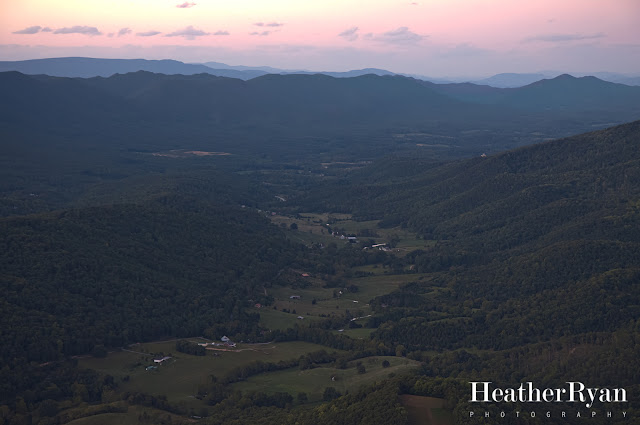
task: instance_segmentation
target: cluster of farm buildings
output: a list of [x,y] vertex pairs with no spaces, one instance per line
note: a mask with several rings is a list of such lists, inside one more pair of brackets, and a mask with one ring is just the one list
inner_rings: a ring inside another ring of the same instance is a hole
[[221,342],[216,342],[198,343],[198,345],[205,347],[223,347],[232,348],[236,347],[237,344],[229,339],[226,335],[221,338]]

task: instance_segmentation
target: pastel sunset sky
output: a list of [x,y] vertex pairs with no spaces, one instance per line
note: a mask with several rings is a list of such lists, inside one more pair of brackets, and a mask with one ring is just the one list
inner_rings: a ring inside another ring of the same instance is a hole
[[79,56],[114,58],[173,59],[189,62],[217,61],[235,65],[267,65],[279,68],[338,71],[368,67],[432,76],[486,76],[501,72],[535,72],[545,70],[568,72],[589,72],[606,71],[640,74],[640,0],[325,0],[321,1],[295,0],[0,0],[0,60],[18,60],[50,57]]

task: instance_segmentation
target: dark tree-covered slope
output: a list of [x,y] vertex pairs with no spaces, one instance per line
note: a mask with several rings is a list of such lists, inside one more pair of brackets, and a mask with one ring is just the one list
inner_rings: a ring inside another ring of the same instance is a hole
[[455,241],[466,246],[493,252],[536,243],[547,245],[551,242],[586,235],[624,240],[637,238],[633,225],[625,232],[613,230],[625,227],[611,217],[619,216],[621,220],[633,220],[637,213],[640,182],[640,121],[625,125],[523,148],[489,157],[439,164],[422,160],[404,158],[383,160],[350,176],[350,183],[358,186],[351,191],[340,182],[341,191],[332,186],[324,193],[311,194],[306,202],[317,202],[316,208],[322,209],[322,202],[338,204],[364,218],[381,218],[385,222],[403,223],[430,238]]
[[0,220],[2,313],[2,349],[0,353],[4,362],[25,358],[29,360],[44,361],[90,351],[97,345],[112,347],[157,337],[198,335],[213,325],[230,334],[239,333],[251,334],[256,331],[257,317],[247,316],[243,309],[246,299],[254,295],[253,291],[273,279],[281,269],[291,261],[294,250],[279,231],[256,213],[243,209],[207,203],[181,196],[167,195],[144,203],[94,207],[4,219]]

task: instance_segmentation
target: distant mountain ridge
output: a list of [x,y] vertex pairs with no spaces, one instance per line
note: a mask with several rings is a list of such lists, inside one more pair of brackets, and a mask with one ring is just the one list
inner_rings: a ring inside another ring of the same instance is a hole
[[428,82],[423,83],[438,92],[466,102],[486,104],[501,105],[526,109],[535,109],[544,108],[548,110],[568,109],[573,108],[580,110],[598,109],[599,107],[612,101],[621,103],[632,109],[636,107],[637,95],[640,91],[639,87],[604,81],[593,76],[577,77],[566,74],[554,78],[538,80],[522,87],[506,88],[500,88],[470,83],[450,84],[435,84]]
[[634,86],[640,85],[640,76],[632,76],[608,72],[582,73],[565,73],[557,71],[545,71],[537,73],[501,73],[484,79],[468,81],[468,82],[479,85],[486,85],[498,88],[515,88],[520,87],[545,79],[552,79],[562,75],[567,74],[578,78],[583,77],[592,76],[604,81]]
[[[197,117],[216,116],[228,123],[256,121],[271,124],[284,120],[291,125],[291,119],[295,117],[298,125],[330,119],[337,123],[346,122],[374,125],[381,118],[397,122],[418,122],[428,116],[449,121],[450,114],[481,120],[494,114],[507,117],[517,109],[542,113],[550,111],[593,111],[604,119],[632,120],[640,115],[640,88],[602,81],[594,77],[577,78],[567,75],[539,81],[523,87],[504,89],[468,84],[437,84],[400,76],[367,74],[349,78],[340,78],[318,74],[267,74],[245,81],[200,73],[196,75],[169,75],[140,71],[133,73],[85,79],[73,79],[41,76],[31,77],[15,72],[1,73],[0,84],[6,85],[5,98],[7,105],[14,101],[14,108],[6,112],[8,117],[18,113],[15,105],[30,105],[37,110],[39,103],[32,100],[42,98],[41,104],[66,99],[63,105],[89,104],[96,98],[94,107],[103,110],[111,103],[128,102],[115,110],[140,107],[148,115],[153,111],[156,117],[164,116],[168,111],[174,111],[174,116]],[[76,116],[82,115],[91,108],[77,106]],[[497,109],[492,111],[478,105],[494,105]],[[23,93],[33,93],[27,99]]]
[[[145,71],[170,75],[178,74],[189,75],[204,73],[218,76],[248,80],[267,74],[321,74],[339,78],[348,78],[369,74],[380,75],[400,75],[440,84],[453,83],[469,83],[500,88],[512,88],[521,87],[543,79],[555,78],[563,73],[556,71],[547,71],[536,73],[501,73],[485,79],[437,78],[422,75],[401,73],[375,68],[368,68],[340,72],[328,71],[289,70],[263,66],[256,66],[228,65],[220,62],[186,63],[174,60],[112,59],[77,57],[67,57],[13,61],[0,61],[0,72],[15,71],[30,75],[40,74],[61,77],[78,77],[82,78],[101,77],[140,71]],[[607,72],[593,73],[593,76],[606,81],[629,85],[640,85],[640,75],[632,76]],[[588,74],[576,74],[577,78]]]
[[498,88],[510,88],[521,87],[550,77],[548,74],[540,73],[529,73],[525,74],[513,73],[500,73],[485,79],[470,81],[469,83],[480,85],[485,85]]
[[171,75],[180,74],[185,75],[208,74],[246,80],[266,74],[267,72],[256,70],[241,71],[233,69],[213,69],[208,66],[199,64],[187,64],[179,61],[169,60],[121,59],[109,59],[74,57],[64,58],[38,59],[12,62],[8,61],[0,61],[0,72],[15,71],[30,75],[47,75],[57,77],[77,77],[81,78],[104,77],[109,77],[113,75],[142,71]]
[[148,152],[176,149],[228,152],[239,157],[262,156],[266,158],[341,161],[370,160],[394,152],[442,159],[472,156],[504,150],[640,119],[640,88],[605,82],[592,77],[578,78],[564,76],[514,89],[500,89],[469,84],[440,85],[401,76],[378,76],[370,74],[351,78],[337,78],[317,74],[265,75],[246,81],[207,74],[187,75],[166,75],[141,71],[109,77],[73,78],[26,75],[13,71],[0,74],[0,92],[4,93],[0,107],[0,137],[6,145],[22,146],[21,140],[57,140],[61,146],[108,146],[113,150],[130,149]]
[[169,75],[184,75],[207,74],[224,77],[248,80],[268,74],[322,74],[337,78],[344,78],[355,77],[368,74],[381,75],[400,75],[387,70],[371,68],[341,72],[334,72],[326,71],[320,72],[301,70],[285,70],[267,67],[230,66],[220,62],[208,62],[203,64],[191,63],[185,63],[173,60],[117,59],[110,59],[75,57],[38,59],[19,61],[0,61],[0,72],[15,71],[29,75],[47,75],[57,77],[77,77],[81,78],[104,77],[109,77],[116,74],[125,74],[133,72],[144,71]]

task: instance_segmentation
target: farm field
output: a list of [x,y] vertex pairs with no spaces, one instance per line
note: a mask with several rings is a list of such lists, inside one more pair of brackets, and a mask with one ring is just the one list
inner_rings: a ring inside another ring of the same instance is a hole
[[408,423],[411,425],[450,425],[454,422],[450,411],[444,408],[444,399],[404,394],[400,396],[401,403],[406,409],[408,413]]
[[288,234],[291,239],[308,244],[313,243],[320,243],[327,244],[333,242],[339,245],[349,242],[337,236],[332,236],[328,229],[331,229],[345,235],[356,235],[359,241],[370,242],[374,244],[387,243],[391,241],[395,241],[394,251],[401,256],[416,249],[426,249],[434,245],[436,241],[417,239],[415,233],[399,227],[389,228],[378,228],[379,220],[359,221],[353,220],[350,214],[308,213],[301,213],[296,216],[275,215],[270,217],[272,223],[288,229],[294,224],[298,230],[288,230]]
[[[360,375],[357,370],[355,361],[349,363],[348,368],[344,369],[338,369],[334,367],[320,367],[304,370],[297,368],[292,368],[280,371],[263,373],[249,378],[245,381],[234,384],[232,388],[243,391],[259,391],[267,393],[286,392],[295,397],[300,392],[306,393],[311,403],[321,401],[324,390],[328,387],[333,387],[343,395],[346,391],[355,391],[364,385],[383,380],[391,374],[400,374],[408,371],[418,366],[419,362],[400,357],[384,356],[376,356],[357,360],[365,366],[366,373]],[[385,359],[389,362],[390,366],[386,368],[382,367],[382,363]]]
[[69,425],[135,425],[140,424],[140,418],[159,418],[167,422],[171,421],[174,424],[185,424],[193,421],[180,416],[161,410],[140,406],[129,406],[126,412],[120,413],[106,413],[80,418],[67,423]]
[[[294,325],[301,320],[297,317],[302,316],[306,320],[312,320],[316,318],[344,314],[348,311],[355,317],[364,317],[372,313],[369,302],[376,297],[390,293],[397,289],[403,284],[427,278],[428,274],[410,274],[390,275],[382,274],[355,278],[351,278],[346,281],[346,286],[354,285],[358,287],[357,292],[344,291],[344,288],[326,288],[322,286],[324,282],[318,279],[309,278],[310,287],[294,289],[281,286],[270,288],[268,293],[275,298],[273,306],[264,307],[259,310],[261,317],[261,325],[269,329],[285,329]],[[290,313],[283,312],[283,308]]]
[[[295,359],[307,353],[324,349],[328,352],[340,351],[320,345],[299,341],[267,344],[238,344],[236,352],[208,351],[206,356],[197,356],[176,352],[174,342],[164,342],[139,344],[131,347],[131,351],[138,351],[144,354],[125,351],[111,352],[104,358],[84,358],[79,361],[81,367],[88,368],[112,375],[118,380],[122,391],[137,391],[155,395],[165,394],[170,402],[183,402],[192,407],[202,406],[200,402],[194,398],[199,385],[210,375],[223,376],[232,369],[259,360],[267,362]],[[172,358],[159,366],[157,370],[147,371],[146,367],[153,364],[153,355],[144,353],[163,353]]]
[[[270,307],[267,307],[260,309],[260,325],[266,329],[275,330],[285,330],[292,327],[301,320],[297,318],[297,314],[287,313],[277,310],[275,310]],[[313,320],[313,317],[305,317],[305,320]]]
[[336,331],[333,332],[337,334],[342,334],[354,339],[369,339],[372,332],[374,332],[376,328],[366,328],[362,327],[364,328],[344,329],[342,332]]

